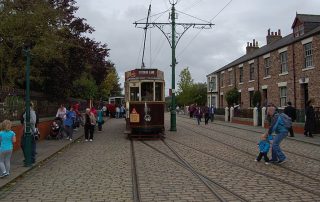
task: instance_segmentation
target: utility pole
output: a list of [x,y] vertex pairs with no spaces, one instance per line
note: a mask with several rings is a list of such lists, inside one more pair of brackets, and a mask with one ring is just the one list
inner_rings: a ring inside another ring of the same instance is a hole
[[[170,16],[171,22],[167,23],[158,23],[154,22],[146,23],[140,23],[136,22],[134,23],[136,26],[141,25],[145,25],[145,27],[151,27],[149,28],[157,27],[165,36],[169,43],[172,50],[172,63],[171,61],[172,73],[171,103],[171,107],[170,111],[171,115],[170,126],[170,131],[176,131],[176,110],[175,112],[176,106],[176,101],[175,92],[176,94],[175,85],[175,67],[177,63],[176,61],[175,52],[178,43],[185,32],[191,27],[195,28],[197,26],[201,26],[198,28],[202,29],[206,28],[210,28],[215,24],[209,23],[176,23],[176,14],[175,5],[177,4],[177,0],[169,0],[170,4],[172,5],[171,10],[171,14]],[[164,26],[172,25],[171,26],[171,34],[164,31]],[[180,26],[184,27],[182,33],[177,33],[176,30],[176,26]]]
[[28,167],[32,165],[31,152],[32,143],[32,139],[30,138],[33,138],[31,133],[30,118],[30,62],[31,58],[30,53],[30,47],[26,47],[25,54],[26,52],[26,60],[27,58],[26,65],[26,91],[25,116],[26,116],[24,132],[24,143],[25,157],[24,166]]

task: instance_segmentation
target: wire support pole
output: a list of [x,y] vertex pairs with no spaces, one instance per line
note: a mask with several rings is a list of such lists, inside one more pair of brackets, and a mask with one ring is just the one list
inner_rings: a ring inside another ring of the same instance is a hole
[[175,53],[176,45],[175,38],[176,40],[175,21],[175,4],[172,4],[171,20],[172,26],[172,34],[171,38],[172,42],[171,41],[172,57],[172,65],[171,63],[172,71],[172,79],[171,98],[171,105],[170,112],[171,116],[170,123],[170,131],[176,131],[176,107],[175,88],[175,70],[176,62]]

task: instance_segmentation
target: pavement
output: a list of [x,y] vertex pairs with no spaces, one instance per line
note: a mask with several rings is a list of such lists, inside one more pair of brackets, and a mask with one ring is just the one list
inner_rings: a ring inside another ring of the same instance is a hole
[[[11,165],[11,172],[10,176],[0,179],[0,190],[5,188],[7,185],[14,184],[17,179],[18,179],[34,168],[42,166],[43,163],[60,152],[64,149],[68,147],[72,144],[79,141],[84,135],[83,127],[81,127],[74,133],[74,137],[73,142],[65,139],[61,140],[44,140],[37,142],[37,154],[36,163],[29,167],[24,167],[23,162],[24,158],[23,155],[22,150],[15,151],[12,156]],[[259,127],[250,126],[232,123],[229,123],[221,121],[215,120],[214,123],[222,125],[226,125],[241,129],[253,131],[257,132],[257,135],[264,133],[266,129]],[[320,138],[319,134],[314,136],[314,138],[305,137],[303,134],[295,134],[295,137],[288,137],[291,139],[296,141],[303,142],[320,146]]]

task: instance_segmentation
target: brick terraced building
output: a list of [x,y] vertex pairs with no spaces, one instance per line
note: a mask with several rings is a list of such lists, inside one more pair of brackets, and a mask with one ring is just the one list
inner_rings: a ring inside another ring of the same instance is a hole
[[315,101],[315,106],[320,106],[320,15],[315,15],[297,14],[292,25],[293,33],[283,37],[280,30],[271,33],[269,28],[266,38],[267,42],[265,46],[259,47],[258,42],[254,40],[250,43],[247,43],[246,54],[207,76],[208,86],[208,105],[213,105],[219,108],[223,108],[227,106],[225,96],[228,91],[235,87],[240,91],[242,97],[239,101],[241,108],[252,108],[252,98],[254,91],[260,90],[262,97],[261,105],[271,102],[280,107],[284,107],[289,100],[299,109],[303,109],[307,100],[313,98]]

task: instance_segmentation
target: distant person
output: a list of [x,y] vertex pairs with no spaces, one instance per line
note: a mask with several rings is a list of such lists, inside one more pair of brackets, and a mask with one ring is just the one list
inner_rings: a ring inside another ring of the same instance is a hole
[[85,118],[84,128],[85,136],[85,141],[91,140],[90,141],[91,143],[93,140],[94,128],[96,124],[96,120],[95,115],[91,112],[89,108],[86,109]]
[[[287,106],[285,107],[284,111],[285,115],[286,113],[291,119],[293,123],[296,119],[296,110],[293,106],[292,108],[292,104],[289,100],[289,102],[287,102]],[[293,127],[290,127],[289,130],[290,133],[290,137],[294,137]]]
[[1,178],[9,175],[10,173],[10,166],[11,158],[13,150],[13,143],[16,142],[16,134],[11,130],[12,124],[12,122],[8,120],[4,120],[1,124],[0,135],[0,168],[1,172],[0,176]]
[[202,112],[200,107],[199,107],[195,110],[194,114],[197,119],[197,122],[199,126],[201,121],[202,116]]
[[65,129],[64,131],[67,137],[67,140],[68,138],[71,142],[73,139],[73,126],[75,123],[76,117],[76,113],[74,111],[72,106],[71,106],[69,111],[66,112],[66,119],[64,121],[64,129]]
[[263,156],[264,158],[265,164],[268,165],[269,163],[268,153],[270,148],[270,143],[268,137],[268,135],[267,134],[263,134],[261,137],[261,139],[258,144],[259,152],[259,154],[255,160],[255,161],[259,162],[262,158]]
[[209,117],[210,115],[211,122],[213,122],[215,113],[215,109],[213,105],[212,105],[209,110]]
[[67,111],[63,104],[61,104],[57,111],[56,116],[57,117],[61,119],[61,121],[64,121],[66,117],[66,113]]
[[209,114],[210,108],[206,107],[205,106],[204,113],[205,121],[205,125],[207,125],[210,117],[209,118]]
[[313,133],[315,126],[315,113],[314,109],[312,105],[313,104],[313,100],[309,100],[307,103],[307,106],[305,111],[306,119],[305,125],[304,128],[304,135],[307,137],[313,137]]
[[98,125],[98,132],[102,132],[102,125],[104,124],[103,115],[104,113],[102,109],[98,111],[97,121]]

